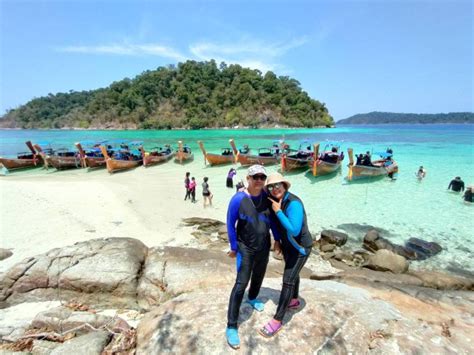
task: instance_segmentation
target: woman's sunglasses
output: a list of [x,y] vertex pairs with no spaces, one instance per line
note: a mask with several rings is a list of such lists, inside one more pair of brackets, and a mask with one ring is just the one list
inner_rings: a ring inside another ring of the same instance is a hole
[[262,175],[259,174],[251,176],[253,180],[259,180],[264,181],[268,178],[267,177],[266,175]]
[[267,185],[268,192],[269,190],[270,192],[275,189],[279,189],[282,185],[281,183],[277,183],[273,184]]

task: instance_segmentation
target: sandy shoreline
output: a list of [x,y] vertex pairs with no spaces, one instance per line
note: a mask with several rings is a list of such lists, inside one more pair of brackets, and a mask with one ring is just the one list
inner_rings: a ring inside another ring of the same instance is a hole
[[[147,168],[140,167],[134,170],[109,176],[105,170],[87,171],[83,169],[57,172],[38,169],[27,172],[13,173],[0,179],[1,248],[11,249],[14,255],[0,263],[0,273],[24,258],[48,251],[52,248],[64,246],[90,239],[106,237],[129,237],[141,240],[149,247],[164,245],[189,245],[195,241],[191,234],[192,228],[181,226],[181,219],[187,217],[204,217],[218,219],[224,222],[228,202],[235,190],[225,188],[225,178],[228,167],[212,168],[212,172],[202,166],[201,162],[195,162],[187,166],[181,166],[171,162],[164,165]],[[198,202],[194,204],[184,200],[184,173],[188,171],[195,171],[198,184],[197,196]],[[210,187],[215,196],[213,208],[203,209],[200,184],[205,175],[210,176]]]

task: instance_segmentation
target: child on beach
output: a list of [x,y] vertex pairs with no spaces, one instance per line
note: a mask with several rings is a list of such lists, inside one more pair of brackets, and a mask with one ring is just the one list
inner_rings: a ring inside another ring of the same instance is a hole
[[195,196],[196,192],[196,182],[194,177],[192,177],[189,185],[189,189],[191,197],[191,202],[194,203],[196,202]]
[[209,202],[209,206],[212,207],[212,202],[213,194],[209,191],[208,177],[204,177],[202,185],[203,204],[203,207],[206,208],[206,201],[208,201]]
[[190,183],[190,172],[186,172],[185,177],[184,183],[186,192],[184,200],[186,201],[189,197],[191,199],[190,191],[189,187]]

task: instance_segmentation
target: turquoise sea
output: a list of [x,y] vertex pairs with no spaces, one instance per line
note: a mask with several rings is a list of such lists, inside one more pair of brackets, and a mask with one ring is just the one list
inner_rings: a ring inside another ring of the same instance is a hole
[[[474,274],[474,264],[472,257],[474,250],[474,205],[464,203],[459,194],[446,191],[450,180],[456,176],[461,176],[467,186],[474,185],[474,125],[375,125],[371,126],[344,126],[328,129],[283,129],[136,131],[0,130],[0,156],[7,156],[26,150],[25,141],[50,141],[55,146],[72,146],[74,142],[84,140],[128,139],[144,141],[146,147],[167,143],[175,145],[181,139],[195,150],[195,161],[183,169],[197,171],[197,176],[210,175],[213,168],[220,172],[229,169],[204,167],[203,158],[196,142],[202,139],[208,152],[216,152],[223,147],[228,147],[228,139],[233,138],[238,146],[247,144],[252,148],[269,147],[274,140],[285,139],[292,147],[298,145],[300,141],[306,139],[312,142],[339,141],[344,152],[349,147],[353,148],[355,153],[383,151],[390,146],[394,152],[394,159],[399,163],[399,174],[395,181],[385,178],[369,181],[347,183],[344,178],[347,174],[347,155],[341,172],[331,176],[316,178],[305,172],[287,174],[293,185],[292,191],[302,198],[306,208],[311,231],[316,232],[328,228],[344,230],[349,233],[352,244],[360,246],[367,224],[384,229],[383,235],[395,243],[403,244],[410,236],[440,243],[444,250],[437,256],[426,261],[414,263],[414,266],[443,268],[449,270]],[[421,164],[427,171],[427,177],[421,182],[415,178],[415,173]],[[238,167],[238,176],[245,176],[245,169]],[[32,174],[31,170],[11,174]],[[35,169],[34,174],[45,173]],[[279,167],[270,167],[271,172]]]

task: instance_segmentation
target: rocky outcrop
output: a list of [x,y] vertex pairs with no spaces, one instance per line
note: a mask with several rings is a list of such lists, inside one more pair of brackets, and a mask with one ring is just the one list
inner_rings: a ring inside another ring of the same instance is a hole
[[[246,353],[366,353],[371,350],[381,354],[388,353],[445,353],[454,352],[459,345],[453,343],[449,337],[443,336],[441,328],[436,325],[405,317],[389,303],[371,296],[369,292],[332,281],[301,281],[300,292],[303,303],[299,311],[288,311],[284,319],[283,329],[272,339],[265,339],[257,333],[257,329],[264,325],[274,314],[278,302],[281,279],[265,279],[260,296],[266,305],[263,313],[254,312],[249,305],[243,304],[240,315],[241,352]],[[137,333],[137,355],[173,352],[177,349],[182,353],[225,353],[229,351],[224,335],[229,288],[214,289],[212,301],[209,300],[209,294],[198,290],[174,298],[147,314],[138,326]],[[468,343],[465,339],[459,339],[464,345],[467,350]]]
[[0,248],[0,261],[8,258],[13,255],[13,253],[12,251],[8,249]]
[[405,244],[405,249],[415,253],[417,257],[417,260],[424,260],[437,254],[442,251],[442,247],[438,243],[425,241],[418,238],[410,238]]
[[98,332],[93,332],[77,337],[72,338],[72,339],[65,342],[59,346],[52,350],[51,355],[68,355],[78,353],[79,350],[82,354],[96,355],[100,355],[102,351],[109,341],[111,336],[109,332],[103,331],[96,331]]
[[416,260],[417,256],[415,252],[406,249],[402,246],[391,243],[390,241],[380,236],[379,232],[374,229],[368,231],[364,237],[363,243],[363,247],[368,250],[372,252],[376,252],[378,250],[385,249],[391,251],[396,254],[400,255],[409,260]]
[[330,245],[342,246],[343,245],[347,242],[348,236],[346,233],[343,233],[338,231],[332,230],[323,230],[321,233],[321,237],[319,241],[321,247],[322,247],[329,244]]
[[5,273],[0,281],[1,292],[0,297],[1,303],[9,305],[29,301],[56,299],[69,301],[79,296],[83,302],[89,304],[113,305],[119,307],[136,308],[136,290],[138,283],[138,277],[141,273],[148,249],[143,243],[138,240],[129,238],[112,238],[110,239],[96,239],[79,243],[60,249],[54,249],[44,254],[27,259],[17,264]]

